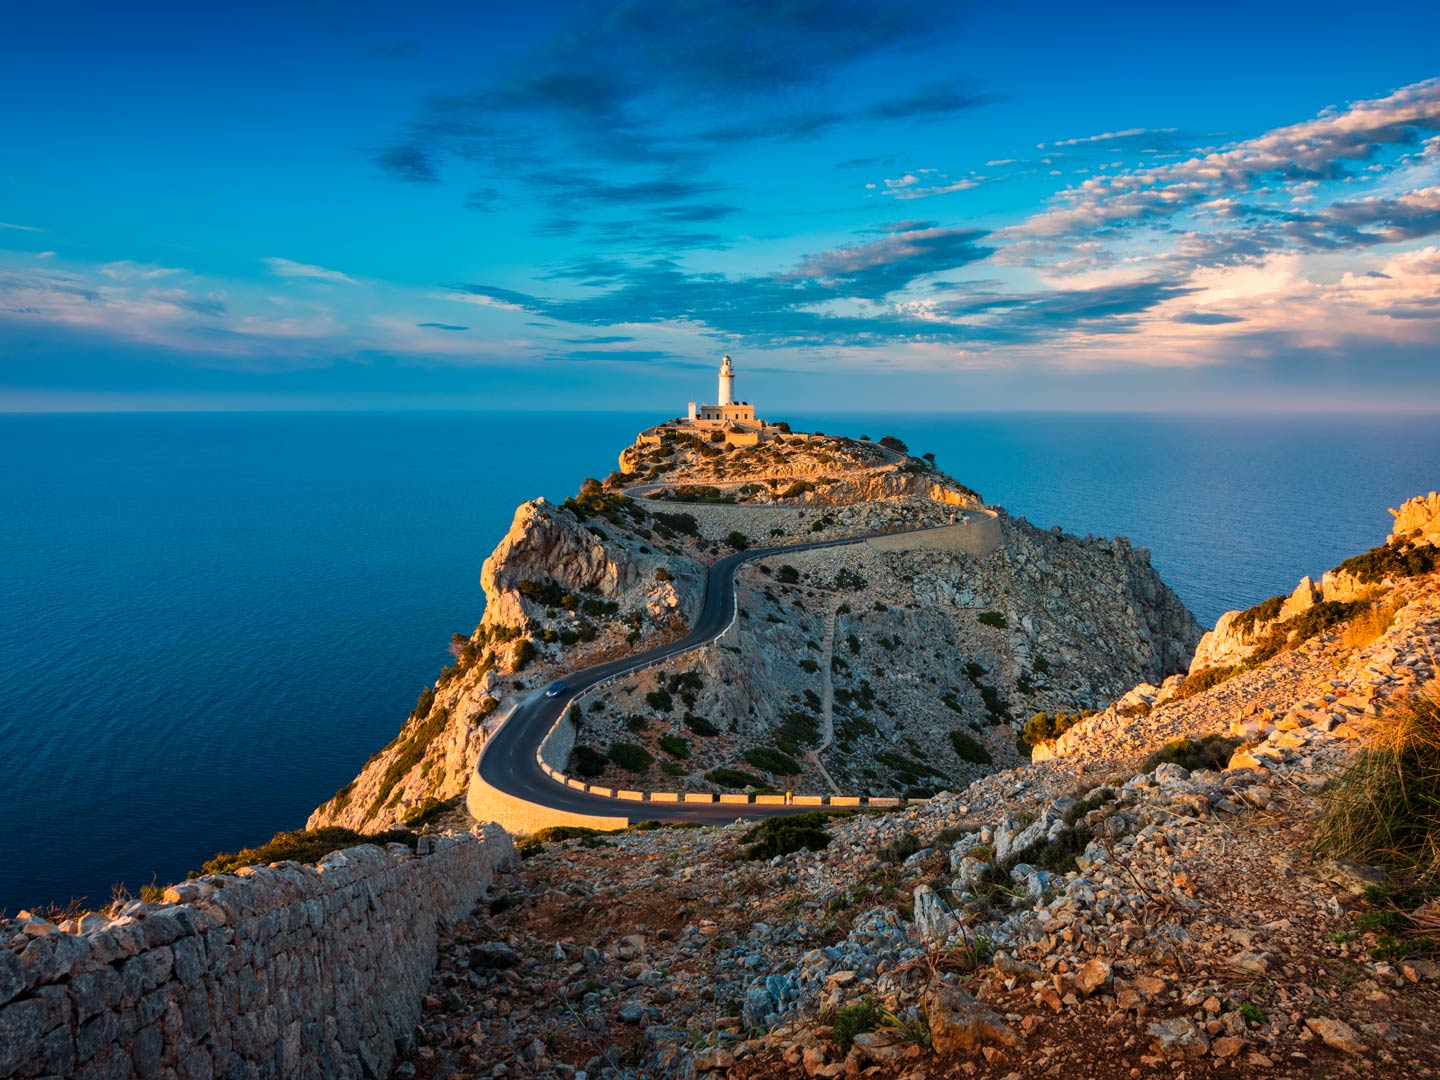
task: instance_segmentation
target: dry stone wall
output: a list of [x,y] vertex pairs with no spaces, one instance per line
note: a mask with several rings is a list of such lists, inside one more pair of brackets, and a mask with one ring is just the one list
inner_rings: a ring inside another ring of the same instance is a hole
[[401,845],[365,845],[329,854],[314,866],[283,863],[187,881],[166,891],[166,905],[133,903],[113,918],[92,913],[58,926],[37,916],[0,922],[0,1077],[150,1078],[384,1077],[414,1030],[436,958],[438,930],[470,913],[500,867],[514,859],[511,839],[499,826],[487,825],[466,832],[421,838],[418,854]]

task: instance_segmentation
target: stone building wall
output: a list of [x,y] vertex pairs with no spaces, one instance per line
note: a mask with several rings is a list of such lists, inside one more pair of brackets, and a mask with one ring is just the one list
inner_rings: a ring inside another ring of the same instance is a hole
[[0,1077],[159,1077],[164,1078],[385,1077],[415,1026],[435,962],[439,927],[470,914],[499,868],[513,858],[512,839],[497,825],[485,825],[468,832],[421,838],[418,855],[402,845],[365,845],[329,854],[314,866],[284,863],[191,880],[166,890],[166,905],[133,903],[114,918],[93,913],[57,926],[36,916],[0,922]]

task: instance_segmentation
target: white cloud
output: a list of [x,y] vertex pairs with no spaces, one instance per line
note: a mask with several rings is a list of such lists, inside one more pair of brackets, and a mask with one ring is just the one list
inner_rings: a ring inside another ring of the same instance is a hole
[[[1145,135],[1167,135],[1176,133],[1176,128],[1131,128],[1122,130],[1102,133],[1094,135],[1057,141],[1049,145],[1053,147],[1070,147],[1112,141],[1122,139],[1130,139]],[[1036,148],[1044,149],[1047,144],[1039,143]]]
[[5,229],[28,232],[44,232],[44,229],[37,227],[0,221],[0,229]]
[[299,278],[355,284],[354,279],[339,271],[329,269],[316,265],[303,263],[284,258],[270,257],[263,260],[274,275],[290,278]]

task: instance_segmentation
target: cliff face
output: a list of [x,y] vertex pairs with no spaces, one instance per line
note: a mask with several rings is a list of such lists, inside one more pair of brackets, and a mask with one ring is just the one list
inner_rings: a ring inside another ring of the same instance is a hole
[[1204,635],[1195,651],[1191,672],[1227,667],[1246,662],[1287,623],[1320,604],[1348,605],[1390,587],[1414,568],[1436,558],[1436,545],[1440,543],[1440,494],[1433,492],[1407,500],[1400,508],[1389,510],[1396,521],[1384,545],[1348,560],[1323,575],[1319,584],[1305,576],[1290,595],[1273,597],[1245,611],[1230,611],[1221,616],[1214,629]]

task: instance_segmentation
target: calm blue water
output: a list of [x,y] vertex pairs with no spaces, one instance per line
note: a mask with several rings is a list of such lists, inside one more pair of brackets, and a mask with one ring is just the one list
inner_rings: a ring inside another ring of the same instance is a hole
[[[480,564],[507,527],[515,504],[538,494],[563,498],[587,475],[604,476],[647,415],[273,414],[0,417],[0,822],[0,908],[80,896],[107,899],[112,882],[171,881],[209,856],[296,826],[394,734],[417,693],[444,662],[450,633],[470,630],[481,616]],[[895,433],[991,500],[1046,526],[1125,536],[1152,549],[1156,565],[1205,624],[1229,607],[1246,606],[1381,540],[1388,528],[1387,505],[1440,485],[1440,426],[1429,420],[1074,417],[795,417],[796,427],[875,436]]]

